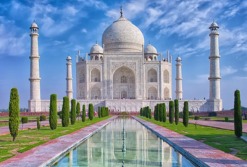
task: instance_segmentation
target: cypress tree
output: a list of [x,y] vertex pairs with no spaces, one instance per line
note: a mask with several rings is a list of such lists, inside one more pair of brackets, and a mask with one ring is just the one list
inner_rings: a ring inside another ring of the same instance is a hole
[[82,111],[82,122],[85,122],[86,118],[86,113],[85,104],[83,104]]
[[66,95],[64,98],[63,96],[63,100],[62,113],[62,127],[68,127],[69,125],[69,99]]
[[73,99],[71,101],[71,112],[70,113],[71,125],[74,125],[76,121],[76,101],[77,100]]
[[186,101],[184,102],[183,115],[183,124],[186,128],[188,126],[189,118],[189,112],[188,107],[189,109],[188,105],[188,101]]
[[140,116],[142,116],[142,107],[140,110]]
[[149,119],[153,118],[152,117],[151,108],[147,108],[149,109]]
[[162,106],[163,108],[162,104],[158,104],[158,106],[159,112],[158,110],[159,119],[158,119],[161,123],[163,120],[163,118],[162,109],[163,111]]
[[162,105],[162,111],[163,109],[162,113],[163,117],[163,122],[166,122],[166,106],[164,102]]
[[175,107],[175,124],[177,125],[179,122],[179,101],[177,99],[174,101]]
[[101,107],[98,107],[98,117],[101,118]]
[[17,138],[19,127],[20,112],[19,103],[19,97],[17,88],[12,88],[11,91],[10,95],[9,108],[9,127],[10,133],[13,138],[13,141],[15,141],[16,136]]
[[90,103],[89,106],[89,119],[92,120],[94,116],[94,109],[93,104]]
[[81,113],[80,104],[81,103],[77,102],[76,109],[77,118],[79,119],[80,113]]
[[40,130],[40,118],[38,117],[36,118],[37,122],[37,129]]
[[172,124],[173,124],[174,120],[174,103],[175,102],[171,101],[169,103],[169,123]]
[[240,91],[238,90],[236,90],[234,94],[235,98],[234,99],[234,128],[236,137],[240,138],[242,135],[242,115],[241,106]]
[[49,119],[50,129],[53,130],[57,128],[57,96],[56,94],[52,94],[51,96],[50,94],[50,106],[49,115]]

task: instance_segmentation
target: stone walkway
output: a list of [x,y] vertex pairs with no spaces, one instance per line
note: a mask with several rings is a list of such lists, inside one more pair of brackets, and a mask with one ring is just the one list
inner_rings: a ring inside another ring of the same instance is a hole
[[203,143],[182,135],[170,130],[152,123],[148,122],[136,117],[133,117],[137,120],[169,144],[181,153],[186,157],[191,160],[199,166],[225,167],[247,167],[247,161],[241,160],[241,159],[230,154],[228,154],[224,152],[211,147]]
[[30,150],[20,154],[5,161],[0,163],[0,167],[29,167],[46,166],[51,162],[52,162],[60,155],[64,153],[68,150],[78,145],[84,140],[85,140],[97,131],[104,127],[106,125],[112,120],[116,118],[116,116],[113,116],[113,117],[86,127],[70,134],[66,135],[50,141],[42,145],[36,147]]
[[[29,123],[23,124],[23,127],[21,123],[19,126],[19,130],[35,129],[37,128],[37,123],[35,122],[31,122]],[[9,127],[7,126],[3,126],[1,127],[0,128],[0,136],[3,135],[9,134],[10,133],[9,131]],[[49,121],[40,121],[40,125],[43,126],[47,126],[49,125]]]
[[[234,130],[234,123],[232,122],[227,122],[215,121],[211,121],[195,120],[189,120],[189,123],[195,124],[195,123],[199,125],[207,126],[212,127],[223,129],[232,130]],[[247,133],[247,123],[243,123],[243,132]],[[181,119],[180,121],[182,121]]]

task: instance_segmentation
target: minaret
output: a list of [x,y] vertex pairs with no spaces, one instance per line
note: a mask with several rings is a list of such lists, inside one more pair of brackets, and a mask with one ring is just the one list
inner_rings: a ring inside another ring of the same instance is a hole
[[177,57],[176,62],[177,62],[176,65],[176,93],[175,91],[176,95],[176,99],[181,100],[183,98],[182,83],[182,70],[181,57]]
[[209,105],[209,110],[212,111],[221,111],[222,109],[222,101],[220,95],[220,82],[221,78],[220,73],[220,63],[219,44],[218,39],[219,35],[218,31],[219,27],[216,22],[213,22],[210,26],[209,28],[211,31],[209,35],[210,37],[210,57],[209,55],[210,63],[210,68],[209,83],[210,83],[209,88],[209,101],[208,99]]
[[33,22],[30,28],[31,45],[30,56],[30,78],[29,77],[30,85],[30,94],[29,107],[29,111],[34,112],[39,112],[41,111],[40,94],[40,80],[41,80],[39,72],[39,62],[40,56],[39,58],[38,43],[38,35],[39,37],[38,30],[38,25],[34,22]]
[[67,60],[67,64],[66,62],[67,68],[67,75],[66,79],[67,83],[66,92],[67,96],[69,99],[70,101],[73,97],[73,91],[72,78],[73,80],[72,75],[72,62],[71,62],[72,60],[70,56],[68,56],[66,60]]

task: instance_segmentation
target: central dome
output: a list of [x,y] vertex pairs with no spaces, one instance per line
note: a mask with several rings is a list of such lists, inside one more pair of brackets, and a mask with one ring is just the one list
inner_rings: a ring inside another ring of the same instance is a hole
[[122,16],[121,17],[110,25],[104,32],[102,38],[102,42],[104,46],[104,51],[109,52],[113,51],[128,52],[142,52],[144,43],[144,38],[142,33],[139,28],[138,28],[128,20]]

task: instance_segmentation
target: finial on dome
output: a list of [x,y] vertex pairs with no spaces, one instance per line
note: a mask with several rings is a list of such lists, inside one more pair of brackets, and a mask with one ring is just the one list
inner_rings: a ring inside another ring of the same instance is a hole
[[123,10],[121,5],[120,8],[120,17],[123,17]]

